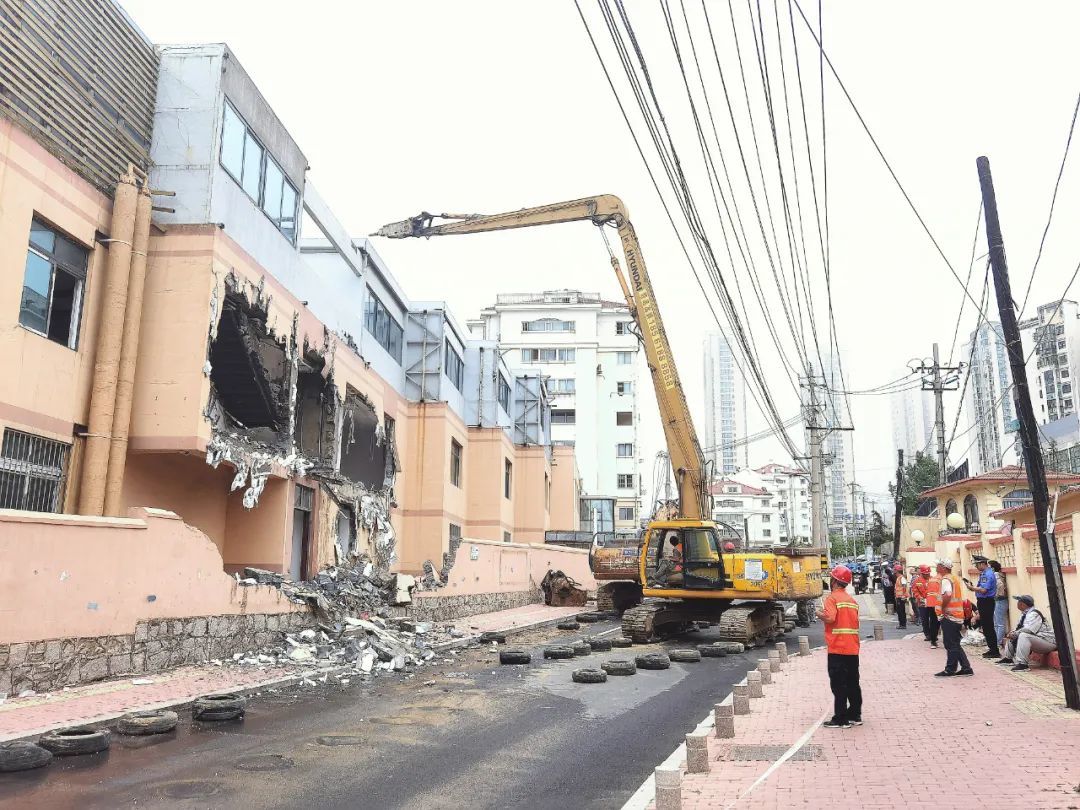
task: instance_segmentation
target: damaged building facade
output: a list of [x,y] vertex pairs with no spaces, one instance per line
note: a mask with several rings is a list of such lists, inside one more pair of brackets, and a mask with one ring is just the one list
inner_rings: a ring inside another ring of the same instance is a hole
[[[472,340],[443,303],[409,299],[368,240],[352,238],[307,179],[308,160],[226,45],[153,47],[111,0],[79,0],[72,5],[102,25],[95,47],[111,59],[94,87],[78,70],[101,60],[85,40],[64,35],[70,22],[50,14],[50,4],[31,0],[0,22],[0,40],[25,56],[12,70],[34,71],[47,56],[26,44],[44,39],[61,58],[45,91],[29,82],[0,86],[0,262],[0,349],[9,372],[0,383],[0,548],[8,564],[0,572],[0,693],[18,685],[12,667],[46,667],[57,685],[195,660],[257,640],[257,634],[305,621],[276,588],[243,584],[244,568],[261,568],[298,580],[358,558],[441,585],[463,539],[539,544],[548,529],[576,529],[577,476],[572,448],[551,445],[548,395],[542,377],[510,367],[494,341]],[[149,623],[166,621],[166,632],[186,639],[188,623],[213,613],[228,632],[182,656],[143,648]],[[79,647],[49,646],[91,638],[92,670],[78,674]],[[48,104],[44,92],[90,100],[86,110]]]

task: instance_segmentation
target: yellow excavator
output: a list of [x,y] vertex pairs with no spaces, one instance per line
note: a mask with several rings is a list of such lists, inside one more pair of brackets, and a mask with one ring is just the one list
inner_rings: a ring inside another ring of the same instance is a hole
[[622,200],[610,194],[490,215],[426,214],[383,226],[373,235],[391,238],[425,237],[468,234],[580,221],[617,230],[629,276],[628,280],[609,245],[611,262],[640,337],[652,377],[670,459],[678,484],[678,512],[669,519],[652,520],[633,547],[594,546],[590,554],[591,569],[599,582],[598,608],[621,612],[623,633],[641,644],[663,634],[682,631],[697,622],[719,625],[721,638],[751,645],[779,636],[794,623],[785,621],[783,601],[800,602],[800,614],[806,614],[809,601],[821,596],[827,562],[821,549],[790,546],[755,551],[723,541],[713,520],[704,460],[635,231]]

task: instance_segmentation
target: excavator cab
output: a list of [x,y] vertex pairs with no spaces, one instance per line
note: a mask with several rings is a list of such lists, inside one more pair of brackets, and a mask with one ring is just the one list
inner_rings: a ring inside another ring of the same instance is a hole
[[[669,590],[706,590],[730,587],[721,550],[721,540],[714,525],[693,521],[665,521],[652,523],[647,531],[642,553],[648,587]],[[671,540],[677,540],[678,552]]]

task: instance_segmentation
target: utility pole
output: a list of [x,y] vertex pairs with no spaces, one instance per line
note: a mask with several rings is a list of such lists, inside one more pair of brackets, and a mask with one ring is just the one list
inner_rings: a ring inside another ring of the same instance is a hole
[[853,558],[858,556],[857,545],[857,534],[856,530],[857,522],[857,508],[856,493],[857,485],[853,480],[850,485],[851,495],[851,532],[852,554]]
[[805,385],[809,390],[809,400],[805,414],[809,445],[812,536],[812,547],[825,549],[831,564],[831,550],[825,520],[825,491],[823,446],[826,430],[820,419],[821,415],[817,394],[818,385],[811,366]]
[[1050,504],[1044,465],[1025,369],[1025,361],[1014,307],[990,166],[987,157],[978,157],[977,166],[982,194],[988,245],[1000,320],[1012,372],[1014,398],[1019,420],[1019,430],[1030,489],[1032,493],[1036,525],[1043,560],[1049,606],[1056,640],[1067,707],[1080,711],[1080,684],[1077,679],[1075,652],[1060,562],[1052,529],[1048,531]]
[[894,515],[894,553],[898,560],[901,555],[901,526],[902,494],[904,457],[904,453],[903,449],[898,449],[898,459],[896,479]]
[[939,359],[939,344],[933,343],[933,364],[928,366],[924,360],[912,371],[923,374],[921,391],[933,391],[935,398],[935,426],[938,442],[938,455],[939,485],[946,483],[947,471],[943,392],[959,390],[959,373],[963,368],[962,364],[955,366],[941,366]]

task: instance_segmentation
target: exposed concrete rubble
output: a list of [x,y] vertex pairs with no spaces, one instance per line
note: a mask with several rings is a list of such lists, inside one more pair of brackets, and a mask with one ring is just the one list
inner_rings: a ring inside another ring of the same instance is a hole
[[432,562],[427,559],[423,564],[423,574],[420,585],[422,590],[434,590],[444,587],[448,581],[449,575],[455,563],[457,552],[463,540],[459,537],[452,537],[449,541],[449,546],[447,551],[443,553],[442,569],[437,572]]

